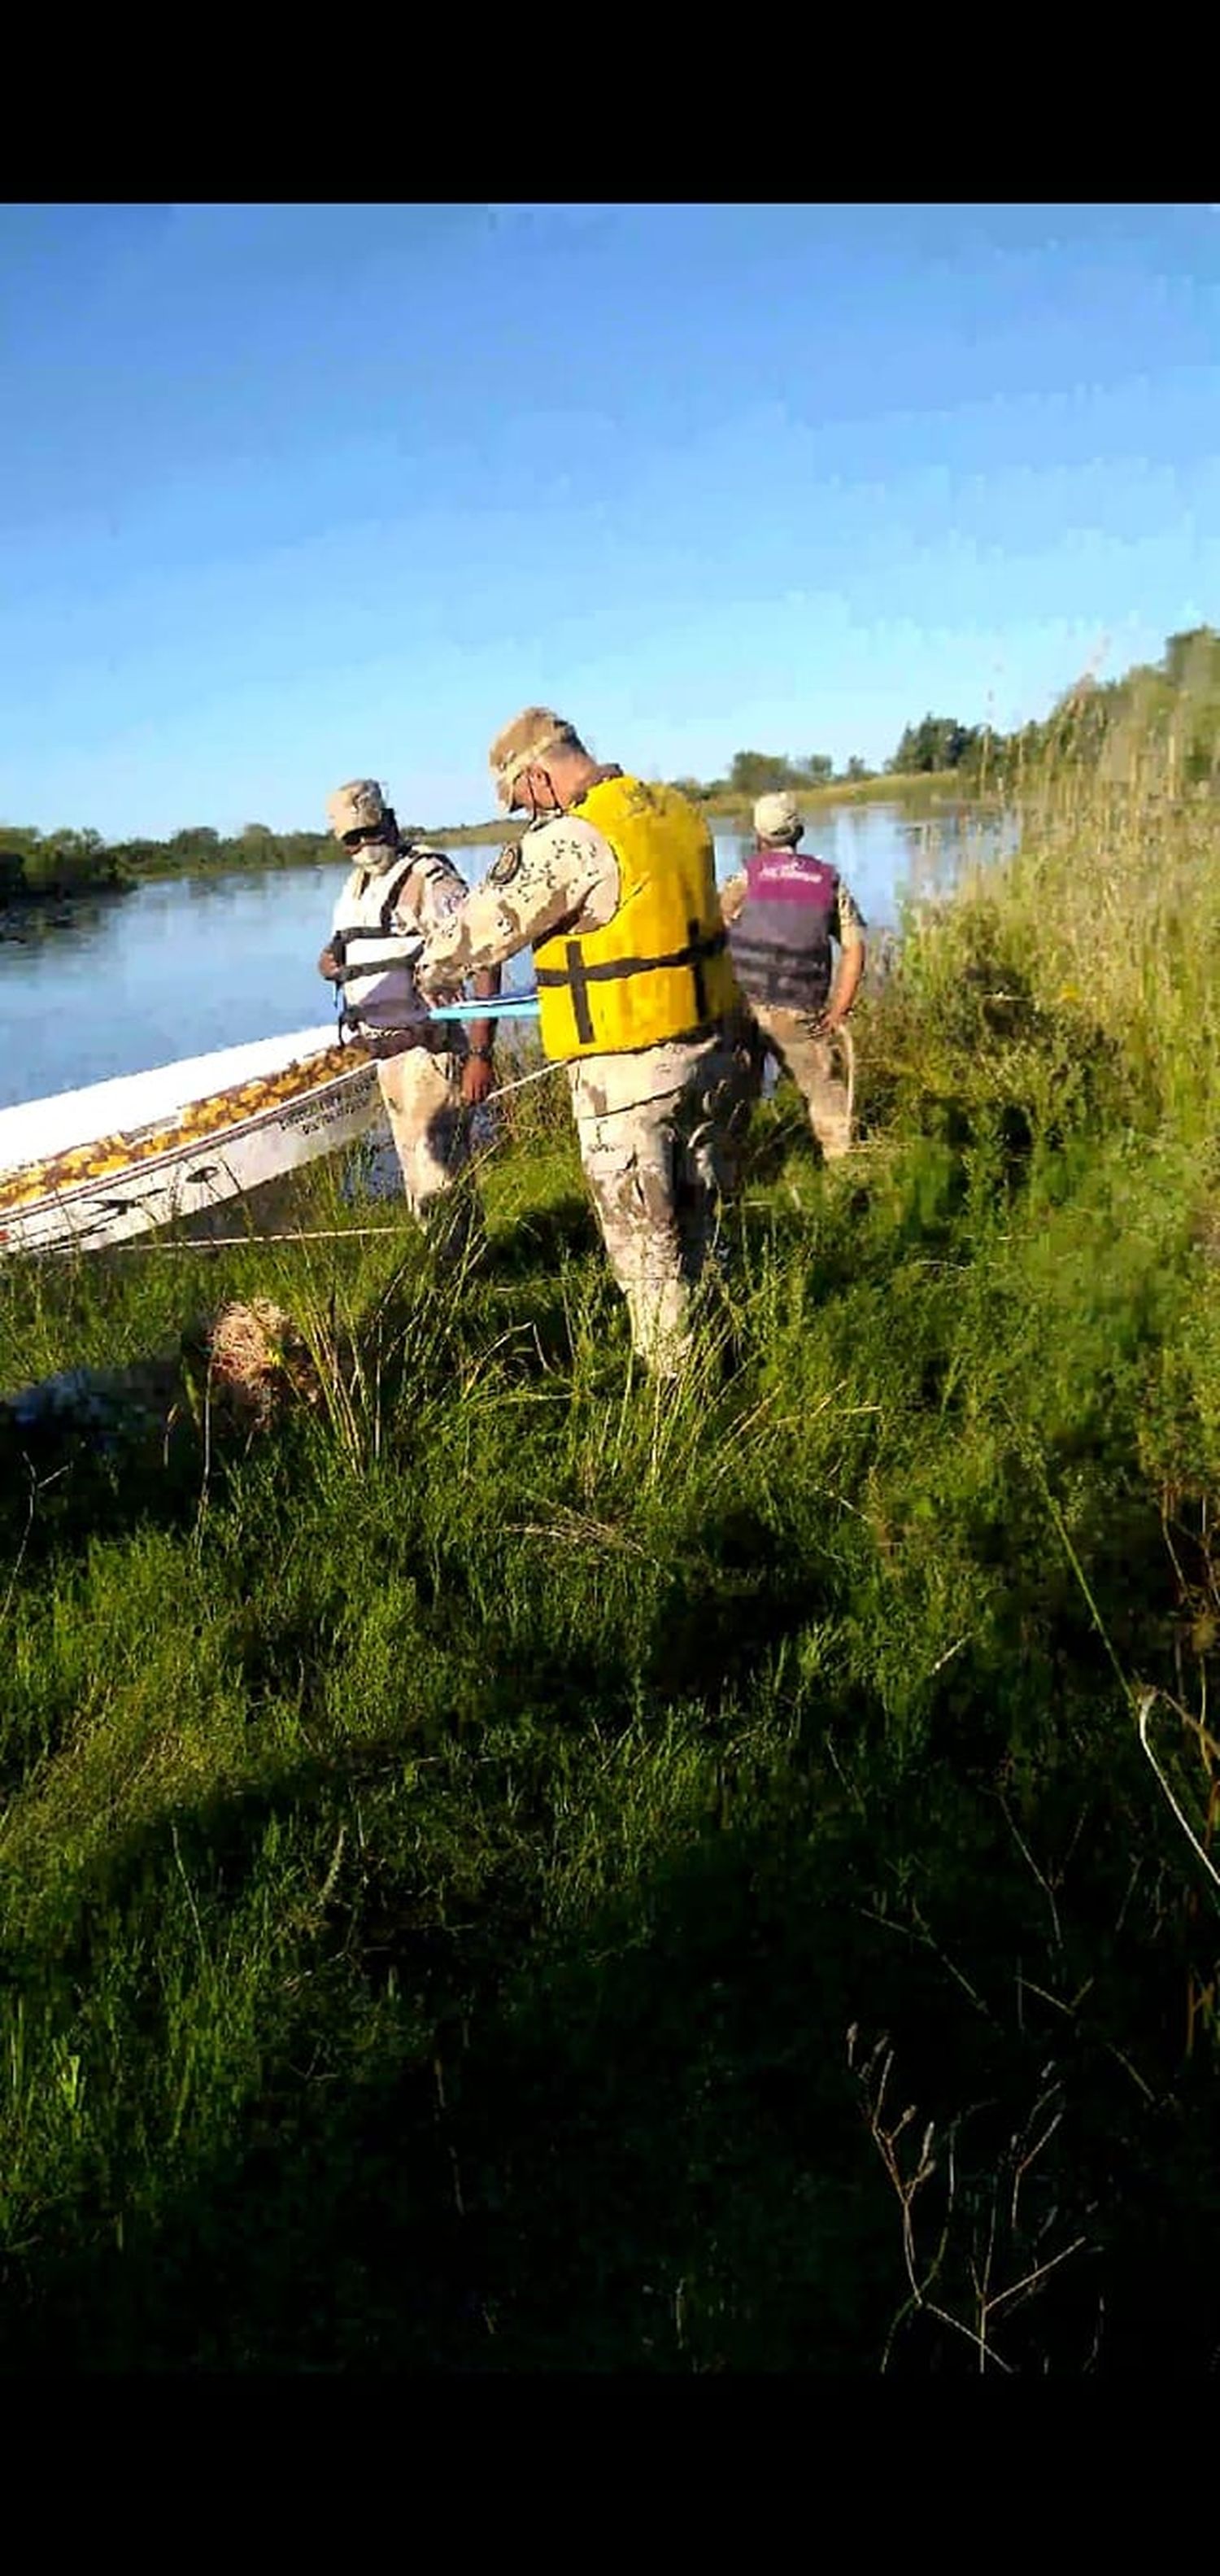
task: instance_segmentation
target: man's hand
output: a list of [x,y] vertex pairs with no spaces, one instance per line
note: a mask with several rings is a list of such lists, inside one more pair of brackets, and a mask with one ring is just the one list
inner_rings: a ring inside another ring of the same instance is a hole
[[318,960],[318,971],[327,981],[338,982],[342,975],[342,965],[332,942],[328,942],[321,951]]
[[864,940],[857,938],[842,954],[837,977],[826,1007],[819,1019],[815,1033],[821,1037],[830,1037],[844,1026],[855,1003],[863,977],[866,959]]
[[474,1108],[486,1101],[496,1087],[496,1075],[493,1060],[489,1057],[477,1056],[472,1053],[467,1056],[462,1073],[462,1099],[467,1106]]

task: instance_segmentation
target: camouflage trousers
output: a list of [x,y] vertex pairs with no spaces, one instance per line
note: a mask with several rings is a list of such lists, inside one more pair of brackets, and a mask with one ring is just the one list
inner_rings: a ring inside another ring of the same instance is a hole
[[803,1098],[812,1130],[827,1162],[842,1158],[850,1152],[853,1139],[849,1070],[846,1052],[838,1037],[818,1037],[813,1014],[751,1001],[749,1008],[759,1035],[750,1035],[750,1051],[754,1060],[756,1093],[760,1089],[765,1056],[769,1051],[794,1081]]
[[484,1241],[484,1223],[472,1159],[471,1114],[461,1096],[462,1055],[411,1047],[378,1063],[379,1084],[401,1170],[408,1207],[436,1245],[458,1256],[475,1250]]
[[657,1376],[670,1377],[679,1372],[693,1345],[693,1301],[709,1261],[721,1256],[721,1215],[735,1192],[741,1129],[749,1111],[740,1058],[726,1041],[714,1040],[656,1050],[655,1072],[674,1071],[674,1086],[619,1106],[600,1101],[596,1086],[573,1084],[578,1145],[611,1271],[627,1302],[633,1348]]

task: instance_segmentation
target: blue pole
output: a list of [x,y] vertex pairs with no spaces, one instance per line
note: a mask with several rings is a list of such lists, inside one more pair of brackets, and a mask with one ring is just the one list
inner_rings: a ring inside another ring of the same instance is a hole
[[540,1005],[536,994],[507,995],[476,1001],[465,1000],[447,1005],[429,1006],[428,1017],[438,1021],[532,1019],[538,1016]]

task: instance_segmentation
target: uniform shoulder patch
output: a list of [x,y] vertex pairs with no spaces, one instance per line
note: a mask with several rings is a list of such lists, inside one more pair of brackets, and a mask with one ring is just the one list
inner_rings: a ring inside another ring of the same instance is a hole
[[489,871],[487,882],[501,888],[511,883],[519,872],[522,862],[522,851],[519,843],[511,843],[504,846]]

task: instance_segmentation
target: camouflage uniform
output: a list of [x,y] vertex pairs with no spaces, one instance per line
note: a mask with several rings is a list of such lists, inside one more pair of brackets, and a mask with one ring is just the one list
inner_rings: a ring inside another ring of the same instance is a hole
[[[692,1293],[719,1238],[719,1215],[736,1182],[736,1132],[746,1102],[741,1063],[726,1030],[719,1027],[710,1034],[633,1051],[581,1056],[567,1067],[578,1142],[611,1269],[627,1301],[634,1349],[660,1374],[673,1374],[690,1350]],[[620,902],[618,861],[602,832],[576,814],[541,818],[497,861],[484,885],[427,937],[418,972],[424,990],[505,960],[563,926],[576,936],[608,925]]]
[[[851,1094],[846,1052],[839,1035],[819,1036],[816,1016],[802,1011],[770,1005],[751,997],[744,1007],[757,1028],[747,1032],[746,1053],[752,1058],[754,1086],[758,1090],[767,1051],[793,1079],[804,1099],[812,1131],[827,1161],[841,1159],[851,1150]],[[844,952],[860,946],[867,926],[846,884],[840,880],[836,904],[829,921],[830,934]],[[747,878],[743,870],[721,888],[721,903],[726,924],[737,920],[747,897]]]
[[[459,1255],[480,1245],[485,1231],[472,1160],[471,1114],[462,1097],[462,1076],[470,1045],[462,1025],[429,1024],[422,999],[415,998],[416,1018],[409,1000],[388,1026],[373,1013],[357,1016],[357,1032],[378,1056],[379,1085],[401,1171],[408,1207],[438,1247]],[[445,853],[421,843],[402,843],[402,857],[416,861],[396,895],[390,922],[396,933],[428,935],[454,913],[467,897],[466,884]],[[363,793],[375,782],[354,782],[330,801],[339,822],[371,816],[374,809]],[[335,904],[331,937],[350,914],[353,900],[368,883],[368,874],[357,862]],[[448,1001],[460,998],[460,981],[434,997]],[[404,1020],[407,1031],[419,1028],[419,1037],[400,1045]]]
[[416,1045],[377,1063],[380,1089],[402,1173],[408,1208],[435,1242],[458,1254],[474,1249],[485,1233],[472,1156],[471,1113],[462,1099],[461,1084],[466,1050],[431,1051]]

